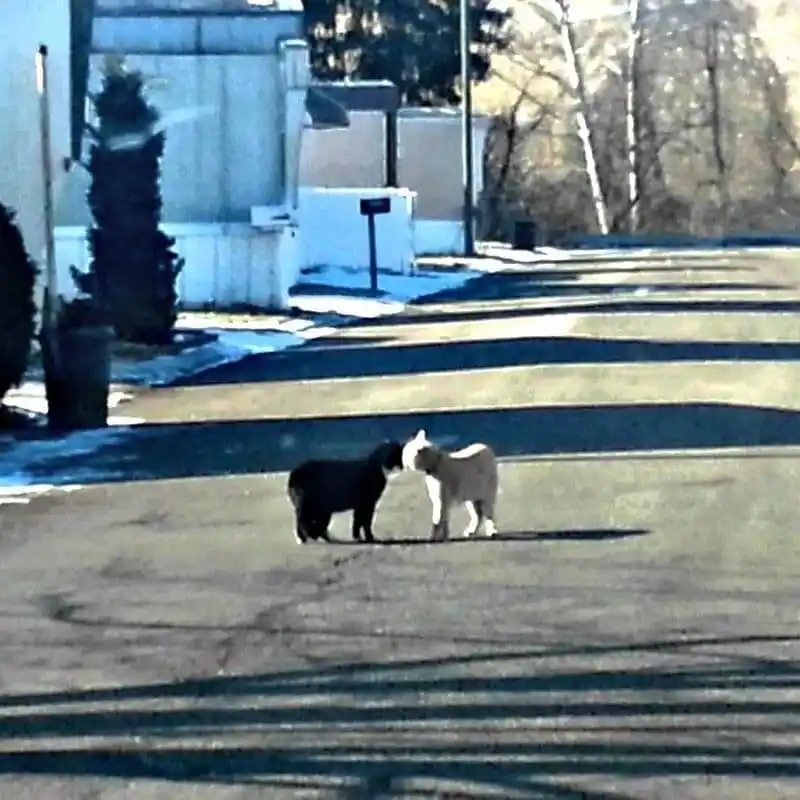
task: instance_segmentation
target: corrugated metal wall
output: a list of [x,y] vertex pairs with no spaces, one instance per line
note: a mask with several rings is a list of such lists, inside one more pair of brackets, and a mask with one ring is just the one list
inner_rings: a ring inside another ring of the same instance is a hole
[[[151,101],[166,115],[172,110],[213,106],[213,111],[169,128],[162,170],[163,218],[165,223],[202,222],[244,222],[249,220],[251,206],[276,204],[281,202],[284,184],[282,154],[282,103],[277,55],[175,56],[146,56],[129,56],[128,62],[158,80],[151,92]],[[90,221],[85,199],[89,176],[84,175],[81,181],[75,181],[59,204],[57,219],[58,225],[86,225]],[[90,82],[93,89],[99,88],[101,57],[93,55]]]

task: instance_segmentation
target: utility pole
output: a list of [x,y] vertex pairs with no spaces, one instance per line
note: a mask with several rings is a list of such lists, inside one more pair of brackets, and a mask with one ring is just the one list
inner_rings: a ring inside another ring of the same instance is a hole
[[460,45],[462,104],[462,120],[463,194],[463,247],[465,256],[470,257],[475,255],[474,229],[474,201],[473,134],[472,93],[470,53],[471,47],[471,15],[470,0],[460,0]]
[[38,49],[35,59],[36,88],[39,102],[39,116],[43,185],[43,216],[46,251],[46,290],[43,327],[54,328],[58,317],[60,299],[58,295],[55,256],[54,231],[53,186],[51,156],[51,126],[49,96],[48,65],[48,47],[42,43]]

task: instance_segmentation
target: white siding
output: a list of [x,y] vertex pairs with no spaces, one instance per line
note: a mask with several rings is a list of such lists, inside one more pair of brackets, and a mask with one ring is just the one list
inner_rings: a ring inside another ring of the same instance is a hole
[[49,50],[49,74],[52,147],[51,151],[57,192],[63,185],[65,176],[61,163],[70,153],[69,138],[70,103],[69,42],[70,21],[69,0],[27,0],[23,2],[4,0],[0,5],[0,30],[3,36],[0,51],[0,95],[3,99],[3,111],[0,115],[0,201],[16,210],[27,246],[35,260],[44,259],[43,189],[38,100],[35,87],[35,56],[40,44],[46,44]]

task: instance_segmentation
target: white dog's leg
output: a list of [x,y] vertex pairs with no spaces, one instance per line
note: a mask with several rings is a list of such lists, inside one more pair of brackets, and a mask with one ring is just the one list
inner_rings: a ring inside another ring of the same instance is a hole
[[470,519],[468,524],[463,533],[464,537],[471,537],[476,534],[480,521],[480,516],[474,502],[469,501],[464,504]]
[[443,510],[442,516],[442,520],[439,527],[440,531],[440,539],[444,541],[448,540],[450,535],[449,528],[449,520],[450,506],[446,505]]
[[489,496],[484,499],[482,503],[482,513],[484,517],[483,526],[484,534],[489,537],[495,537],[498,533],[495,521],[496,510],[498,489],[497,477],[495,475]]
[[431,476],[426,476],[426,485],[431,503],[431,541],[438,541],[442,536],[443,518],[446,510],[444,506],[443,488],[440,482]]
[[426,485],[431,503],[432,511],[432,524],[437,525],[441,524],[443,508],[442,487],[440,482],[431,476],[426,476]]

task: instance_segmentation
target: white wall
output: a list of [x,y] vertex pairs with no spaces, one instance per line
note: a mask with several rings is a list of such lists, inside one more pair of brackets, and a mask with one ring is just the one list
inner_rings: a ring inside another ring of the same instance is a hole
[[0,116],[0,201],[16,210],[27,248],[34,259],[43,263],[45,246],[43,212],[43,188],[38,100],[35,77],[35,55],[41,43],[49,48],[49,77],[52,141],[51,154],[56,193],[63,187],[65,176],[61,161],[70,154],[70,23],[69,0],[1,0],[0,5],[0,94],[4,108]]
[[300,268],[323,267],[342,267],[350,269],[367,269],[369,265],[368,219],[360,214],[360,198],[389,196],[391,200],[391,213],[375,217],[377,267],[382,270],[403,273],[411,272],[414,257],[413,222],[414,193],[401,189],[326,189],[302,188],[300,192],[298,216],[300,233]]

